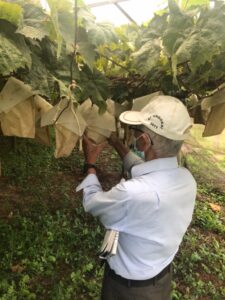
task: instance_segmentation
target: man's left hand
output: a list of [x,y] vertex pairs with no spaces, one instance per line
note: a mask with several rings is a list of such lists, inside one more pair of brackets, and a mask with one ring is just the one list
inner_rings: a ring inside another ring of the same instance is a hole
[[83,138],[83,149],[85,158],[85,162],[89,164],[95,164],[98,157],[107,144],[107,142],[102,143],[100,144],[96,144],[91,141],[88,137],[84,135]]

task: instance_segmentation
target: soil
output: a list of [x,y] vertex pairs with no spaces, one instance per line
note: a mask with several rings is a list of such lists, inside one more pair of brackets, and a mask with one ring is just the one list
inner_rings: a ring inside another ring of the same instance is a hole
[[[23,215],[29,212],[31,208],[34,208],[35,206],[40,204],[40,200],[33,196],[36,189],[43,185],[42,178],[34,177],[29,178],[30,186],[28,190],[24,191],[23,187],[14,185],[9,178],[2,176],[0,178],[0,218],[5,219],[11,218],[16,212],[20,212]],[[48,185],[44,194],[44,202],[42,203],[43,207],[52,212],[56,211],[65,205],[62,202],[62,186],[66,184],[66,193],[68,194],[68,198],[72,201],[68,204],[72,208],[76,206],[77,200],[81,198],[81,192],[77,193],[75,191],[76,186],[81,182],[84,177],[82,168],[75,166],[73,170],[58,171],[54,173],[54,176],[48,179]],[[114,185],[119,182],[122,176],[122,170],[120,165],[119,158],[112,153],[112,150],[109,146],[101,156],[97,164],[99,180],[102,184],[104,190],[108,190]],[[74,155],[80,155],[77,151]],[[111,158],[112,154],[114,158]]]

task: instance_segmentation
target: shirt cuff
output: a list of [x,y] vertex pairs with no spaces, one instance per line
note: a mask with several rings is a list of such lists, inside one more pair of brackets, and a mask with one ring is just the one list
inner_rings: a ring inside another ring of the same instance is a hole
[[97,185],[101,186],[99,181],[96,175],[94,174],[90,174],[88,175],[87,175],[83,181],[76,187],[76,192],[77,192],[89,186],[93,185]]

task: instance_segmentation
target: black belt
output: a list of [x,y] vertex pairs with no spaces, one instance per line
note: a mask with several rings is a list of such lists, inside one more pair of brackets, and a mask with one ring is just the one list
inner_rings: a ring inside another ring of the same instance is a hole
[[110,267],[106,261],[106,274],[113,279],[118,282],[125,286],[130,287],[143,287],[151,285],[155,285],[154,284],[168,273],[170,272],[171,268],[171,264],[170,264],[162,270],[159,274],[152,278],[144,280],[135,280],[123,278],[122,276],[116,274],[114,270],[110,269]]

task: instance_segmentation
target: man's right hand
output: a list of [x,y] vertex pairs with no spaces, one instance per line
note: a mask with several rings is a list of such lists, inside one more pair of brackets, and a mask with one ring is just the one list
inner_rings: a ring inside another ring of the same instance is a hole
[[108,139],[109,144],[115,148],[115,149],[122,159],[123,159],[128,152],[129,152],[129,148],[124,145],[121,140],[117,137],[115,133],[112,133],[110,137]]

